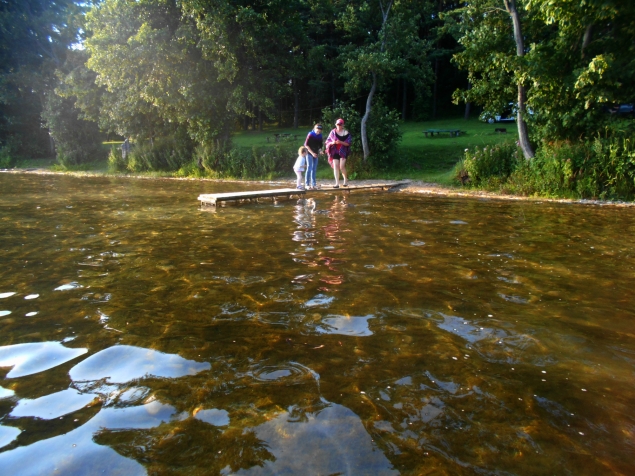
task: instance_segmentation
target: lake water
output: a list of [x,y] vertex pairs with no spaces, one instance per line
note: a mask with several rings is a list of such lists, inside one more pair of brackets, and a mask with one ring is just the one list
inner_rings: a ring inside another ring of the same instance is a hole
[[0,174],[1,265],[0,270],[0,467],[4,474],[304,474],[308,475],[531,474],[631,474],[635,473],[635,209],[419,196],[402,193],[361,193],[316,196],[316,205],[296,200],[222,208],[216,213],[198,209],[197,194],[228,191],[247,186],[204,182]]

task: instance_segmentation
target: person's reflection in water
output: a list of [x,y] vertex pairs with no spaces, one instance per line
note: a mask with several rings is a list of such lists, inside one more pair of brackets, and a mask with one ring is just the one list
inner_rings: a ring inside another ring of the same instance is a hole
[[[293,257],[294,261],[305,264],[311,267],[317,266],[316,260],[313,254],[315,243],[317,242],[316,235],[316,218],[312,212],[312,203],[310,200],[299,199],[294,207],[293,221],[296,223],[297,227],[293,234],[292,240],[301,243],[301,248],[296,248],[290,253]],[[294,282],[303,282],[312,280],[310,275],[295,276]]]
[[313,203],[314,203],[313,199],[299,199],[296,203],[294,210],[294,221],[298,226],[299,229],[313,229],[315,226],[315,217],[313,213],[311,208]]
[[[345,215],[345,211],[348,205],[345,198],[336,196],[330,207],[331,212],[329,215],[331,221],[327,226],[323,227],[327,240],[331,245],[336,244],[343,243],[344,241],[340,235],[342,231],[343,221]],[[344,253],[346,249],[340,248],[333,251],[335,253]]]
[[[335,196],[329,207],[321,210],[317,201],[312,198],[298,200],[294,209],[294,222],[298,225],[293,234],[293,241],[302,243],[303,251],[295,250],[292,254],[294,261],[303,263],[312,268],[326,265],[331,272],[341,272],[336,266],[342,263],[343,259],[332,256],[347,252],[342,246],[344,242],[342,236],[345,212],[349,206],[344,197]],[[340,285],[343,281],[343,275],[339,274],[335,275],[330,274],[320,276],[319,280],[328,285]],[[294,282],[301,282],[312,281],[313,275],[306,275],[296,276]],[[322,223],[327,220],[327,224],[321,226],[325,240],[321,240],[318,231],[318,220]],[[326,287],[319,287],[319,291],[331,291]],[[314,253],[318,246],[323,249]],[[323,245],[318,245],[322,241]]]
[[[335,196],[330,208],[330,212],[328,215],[330,221],[327,225],[322,227],[328,244],[324,253],[319,259],[320,263],[327,266],[330,271],[338,273],[342,270],[337,266],[343,263],[343,259],[333,256],[346,253],[346,248],[344,248],[345,240],[341,233],[347,231],[344,229],[345,221],[345,212],[348,206],[345,197]],[[320,278],[321,281],[330,285],[338,285],[342,284],[344,276],[340,274],[336,275],[325,275]],[[324,287],[319,290],[326,291],[332,290]]]

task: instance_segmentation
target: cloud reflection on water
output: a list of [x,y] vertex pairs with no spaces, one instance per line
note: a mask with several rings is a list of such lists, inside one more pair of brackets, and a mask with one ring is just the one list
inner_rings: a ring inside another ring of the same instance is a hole
[[149,349],[125,345],[119,345],[107,348],[91,356],[72,368],[69,373],[73,381],[85,381],[107,379],[113,383],[123,383],[148,376],[168,378],[176,378],[197,373],[212,368],[209,362],[198,362],[186,359],[174,354],[169,354]]
[[35,399],[21,399],[9,415],[14,418],[25,417],[33,417],[48,420],[56,418],[76,411],[86,406],[99,396],[95,394],[85,393],[81,393],[74,389],[68,389]]
[[6,474],[34,475],[53,474],[99,474],[142,475],[146,474],[146,469],[134,460],[124,457],[109,447],[95,443],[93,437],[101,432],[112,430],[150,429],[158,426],[162,423],[184,417],[177,413],[174,407],[155,401],[142,406],[123,408],[104,408],[96,416],[80,427],[65,434],[13,449],[0,454],[0,466]]
[[303,413],[301,421],[295,421],[293,408],[254,428],[255,435],[266,444],[273,458],[264,462],[264,466],[253,466],[239,471],[235,474],[245,475],[294,474],[349,474],[396,475],[400,473],[393,469],[391,463],[381,451],[377,448],[356,414],[344,406],[328,402],[320,411]]
[[13,367],[11,371],[7,374],[6,378],[16,378],[29,375],[47,370],[60,365],[88,352],[85,348],[72,349],[64,346],[58,342],[43,342],[39,343],[32,343],[18,344],[0,347],[0,367]]

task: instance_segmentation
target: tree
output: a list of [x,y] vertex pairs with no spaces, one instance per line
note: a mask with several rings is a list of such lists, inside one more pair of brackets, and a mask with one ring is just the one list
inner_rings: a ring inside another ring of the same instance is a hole
[[[87,24],[89,35],[85,43],[89,56],[86,66],[95,73],[95,84],[102,88],[98,106],[100,125],[105,129],[123,135],[151,141],[158,136],[175,134],[180,129],[185,129],[192,139],[201,142],[229,135],[227,116],[227,92],[215,79],[217,73],[213,64],[202,57],[199,47],[200,37],[192,20],[182,16],[180,6],[175,0],[150,0],[139,2],[132,0],[105,0],[90,11]],[[95,100],[79,103],[95,114]],[[82,79],[86,74],[75,74],[75,79]],[[92,94],[79,94],[88,99]]]
[[75,106],[74,98],[63,98],[51,90],[47,95],[46,101],[42,113],[42,119],[55,143],[57,161],[64,167],[73,166],[96,160],[105,154],[101,146],[102,138],[98,127],[95,122],[81,119],[81,113]]
[[387,82],[406,71],[413,77],[421,79],[430,76],[429,64],[425,57],[429,45],[418,36],[419,15],[413,14],[411,7],[413,2],[393,2],[393,0],[377,0],[375,1],[350,2],[336,24],[344,33],[349,43],[341,48],[344,63],[343,67],[344,75],[347,81],[345,88],[348,93],[353,95],[365,90],[367,94],[365,113],[361,121],[360,129],[363,151],[363,160],[367,161],[372,152],[369,147],[366,126],[372,110],[373,99],[377,91],[381,90]]
[[[462,8],[456,10],[451,17],[460,27],[459,41],[465,49],[453,57],[458,65],[467,70],[472,88],[455,92],[455,100],[472,101],[482,105],[490,112],[501,111],[511,103],[516,104],[520,112],[519,131],[522,145],[526,138],[523,129],[523,122],[528,121],[532,127],[529,132],[533,140],[575,139],[590,137],[598,133],[610,119],[606,107],[621,102],[631,102],[635,94],[635,5],[631,2],[621,2],[610,0],[590,0],[582,2],[558,0],[473,0]],[[523,145],[524,156],[530,157],[532,152]],[[527,115],[523,106],[530,107],[534,114]]]
[[549,139],[572,139],[595,136],[611,119],[605,110],[615,104],[632,102],[635,97],[635,3],[616,0],[586,0],[582,2],[569,2],[561,0],[525,0],[525,9],[540,26],[541,36],[534,39],[528,52],[527,71],[531,86],[527,97],[536,113],[540,136]]
[[6,0],[0,3],[0,93],[0,147],[9,147],[14,154],[35,157],[50,153],[49,140],[46,131],[42,129],[40,116],[47,97],[57,83],[55,72],[64,62],[69,46],[78,41],[79,25],[77,21],[84,7],[72,0]]
[[456,62],[468,71],[470,86],[467,90],[456,93],[456,97],[468,102],[476,102],[482,104],[490,111],[503,111],[511,101],[517,111],[519,139],[525,158],[533,158],[534,152],[530,143],[525,117],[526,109],[526,77],[524,36],[528,30],[523,31],[523,20],[518,9],[516,0],[475,0],[464,7],[456,10],[461,16],[459,23],[461,36],[459,41],[465,49],[454,56]]
[[[526,92],[522,79],[517,80],[517,93],[516,112],[516,120],[518,129],[520,146],[524,156],[527,159],[533,158],[535,154],[529,140],[526,122],[525,123],[526,107]],[[520,59],[525,55],[525,51],[522,27],[519,13],[516,4],[516,0],[503,0],[507,12],[510,16],[513,24],[514,39],[516,46],[516,54]]]
[[216,69],[215,81],[226,85],[229,94],[228,109],[235,113],[253,117],[256,110],[261,111],[271,118],[275,117],[275,104],[281,97],[292,95],[304,68],[303,61],[308,43],[302,18],[309,10],[307,2],[299,0],[207,0],[203,1],[183,0],[183,10],[186,16],[193,19],[201,39],[201,51],[205,59],[213,64]]

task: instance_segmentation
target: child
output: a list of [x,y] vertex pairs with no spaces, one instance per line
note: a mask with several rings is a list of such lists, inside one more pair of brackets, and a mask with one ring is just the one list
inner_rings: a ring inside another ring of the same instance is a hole
[[302,173],[304,172],[307,162],[307,157],[308,151],[305,146],[301,146],[298,151],[298,157],[293,167],[293,169],[297,176],[297,189],[304,190],[302,177]]

